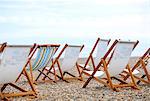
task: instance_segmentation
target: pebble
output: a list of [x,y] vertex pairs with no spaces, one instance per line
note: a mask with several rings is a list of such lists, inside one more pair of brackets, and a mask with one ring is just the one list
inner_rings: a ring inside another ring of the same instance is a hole
[[[40,83],[36,85],[35,86],[39,93],[38,92],[38,97],[33,99],[30,98],[25,96],[26,97],[17,97],[13,98],[13,101],[27,101],[25,100],[34,101],[113,101],[111,100],[118,101],[123,101],[121,100],[128,101],[149,101],[150,99],[150,85],[140,85],[141,90],[137,90],[129,88],[121,88],[119,93],[111,90],[111,89],[99,83],[94,80],[92,80],[86,88],[82,88],[82,87],[84,83],[85,82],[77,80],[73,79],[75,80],[69,80],[70,83],[62,82],[64,81],[59,81],[56,83],[52,83],[48,82],[44,83]],[[28,87],[27,82],[24,82],[24,79],[22,79],[23,82],[19,82],[18,85],[24,86],[26,88]],[[15,90],[11,88],[7,88],[5,91],[8,92],[13,91]]]

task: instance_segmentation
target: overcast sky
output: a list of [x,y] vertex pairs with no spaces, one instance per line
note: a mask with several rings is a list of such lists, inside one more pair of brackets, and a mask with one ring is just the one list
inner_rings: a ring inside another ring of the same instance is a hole
[[136,40],[140,41],[137,51],[141,53],[150,46],[150,0],[0,0],[0,43],[6,41],[11,44],[30,44],[35,42],[44,43],[53,43],[57,42],[60,43],[69,42],[76,43],[74,42],[83,43],[87,43],[85,42],[91,39],[94,42],[97,37],[108,39],[111,38],[111,39]]

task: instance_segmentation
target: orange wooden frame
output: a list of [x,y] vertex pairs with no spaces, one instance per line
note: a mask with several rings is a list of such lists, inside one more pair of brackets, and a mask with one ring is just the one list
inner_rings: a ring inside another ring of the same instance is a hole
[[[92,74],[93,75],[89,75],[89,77],[85,83],[84,82],[83,88],[85,88],[91,80],[91,79],[95,78],[94,79],[100,83],[104,84],[106,86],[110,87],[111,89],[115,91],[120,91],[116,88],[123,87],[130,87],[134,88],[139,89],[136,83],[135,82],[134,75],[133,77],[132,72],[128,64],[127,67],[128,71],[129,69],[129,74],[131,77],[131,83],[128,83],[123,80],[120,79],[115,77],[111,77],[107,68],[108,68],[108,64],[105,59],[106,59],[107,55],[113,50],[114,46],[116,46],[116,45],[119,41],[116,40],[116,42],[114,42],[114,44],[110,47],[108,51],[104,57],[100,62]],[[106,78],[103,79],[103,80],[96,77],[94,77],[94,74],[97,72],[99,68],[103,68],[105,75],[106,73]],[[120,82],[122,83],[120,84],[113,84],[112,79],[115,79],[119,81]],[[135,44],[133,49],[136,47],[139,42],[138,40]],[[112,52],[112,55],[110,56],[112,56],[114,52]],[[103,67],[100,66],[103,65]]]
[[[28,59],[22,71],[22,72],[25,76],[31,88],[31,90],[28,90],[28,91],[20,87],[13,83],[7,83],[2,86],[0,93],[0,98],[3,100],[8,100],[10,96],[11,97],[21,96],[30,95],[31,95],[35,97],[37,97],[37,93],[34,86],[33,82],[29,75],[25,69],[25,68],[27,65],[29,61],[29,57]],[[21,92],[13,93],[5,93],[3,92],[7,86],[10,86],[20,91]],[[15,45],[6,45],[10,47],[14,47],[17,45]],[[22,47],[22,45],[18,45],[16,46],[21,47]]]
[[[64,77],[65,74],[68,74],[73,77],[77,77],[67,72],[62,73],[64,72],[62,72],[59,60],[61,56],[64,52],[65,50],[68,46],[75,47],[80,47],[78,46],[77,46],[65,44],[65,45],[62,50],[61,50],[59,54],[53,62],[50,68],[47,72],[45,76],[44,78],[43,76],[43,80],[44,80],[50,76],[48,76],[50,72],[52,74],[55,76],[55,82],[57,79],[58,78],[64,81],[69,82],[65,80]],[[56,74],[55,67],[54,68],[55,63],[57,65],[59,70],[60,76]],[[79,68],[76,62],[76,66],[79,73],[80,74]],[[82,45],[80,51],[81,52],[84,46],[85,45]],[[55,72],[51,72],[52,68],[54,71]]]
[[[24,75],[24,71],[28,72],[26,71],[26,67],[29,63],[30,66],[30,61],[34,54],[37,48],[37,44],[35,44],[31,47],[30,51],[29,56],[28,54],[28,59],[27,63],[22,71],[16,80],[16,82],[19,80],[22,74]],[[30,73],[32,81],[33,81],[33,77],[32,72],[30,67]],[[26,47],[30,47],[29,45]],[[24,47],[23,45],[22,47]]]

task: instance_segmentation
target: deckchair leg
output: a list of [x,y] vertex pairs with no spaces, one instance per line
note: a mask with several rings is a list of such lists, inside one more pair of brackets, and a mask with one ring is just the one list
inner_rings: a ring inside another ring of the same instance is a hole
[[1,92],[3,92],[3,91],[7,86],[9,84],[4,84],[1,89]]
[[[146,76],[147,75],[144,75],[140,78],[144,79]],[[139,80],[138,79],[137,84],[140,84],[141,81]]]
[[51,68],[53,68],[55,81],[57,81],[56,71],[54,67]]
[[12,83],[7,83],[9,84],[3,85],[2,89],[3,88],[2,90],[4,90],[6,87],[7,86],[9,85],[15,88],[20,91],[22,92],[18,93],[20,92],[16,93],[3,93],[3,95],[1,91],[0,93],[0,96],[2,100],[6,101],[10,100],[6,97],[22,96],[27,95],[31,95],[36,96],[36,93],[32,91],[27,91],[16,85]]
[[12,83],[9,83],[9,85],[23,92],[27,92],[27,91],[19,87]]
[[[53,61],[52,64],[50,68],[46,74],[46,75],[50,75],[48,74],[52,72],[51,71],[52,68],[55,69],[54,66],[56,62],[57,64],[58,65],[57,61],[59,60],[57,58],[54,63]],[[45,80],[47,76],[44,76],[42,80]],[[54,74],[55,76],[57,75],[55,74]],[[60,66],[58,66],[58,67],[59,67]],[[54,72],[55,72],[55,71],[54,70]]]
[[45,74],[47,75],[43,77],[42,80],[45,80],[47,77],[48,74],[49,76],[50,70]]
[[32,70],[32,66],[30,60],[29,62],[30,72],[32,80],[33,82],[34,80]]
[[3,99],[4,99],[4,97],[0,91],[0,98]]
[[36,90],[35,90],[33,82],[30,78],[29,75],[26,70],[24,71],[28,81],[31,88],[33,92],[35,92],[36,95]]
[[146,67],[145,63],[141,60],[142,66],[143,70],[144,68],[145,75],[146,75],[149,82],[150,82],[150,78],[147,70]]
[[[48,76],[49,73],[52,73],[50,72],[53,67],[53,63],[52,65],[46,74],[44,73],[43,73],[46,67],[41,70],[43,71],[38,70],[40,73],[36,79],[35,81],[37,81],[42,74],[45,76],[41,79],[44,80],[47,78],[48,78],[54,82],[55,84],[56,82],[56,77],[55,73],[53,75],[55,76],[55,81]],[[55,71],[55,70],[54,68],[54,73]]]
[[[60,79],[62,79],[63,81],[69,82],[65,80],[64,80],[62,71],[61,72],[59,61],[58,63],[58,59],[56,62],[58,66],[58,67],[61,77],[57,75],[54,73],[53,73],[50,71],[51,69],[48,71],[46,75],[49,75],[47,74],[51,73],[56,76]],[[42,79],[45,80],[45,78],[48,76],[46,76]],[[52,65],[53,67],[55,63],[53,63]]]
[[80,71],[78,63],[76,63],[76,67],[79,74],[78,80],[83,81],[83,78],[81,76],[81,71]]
[[[51,80],[55,83],[57,83],[47,75],[41,71],[39,70],[37,70],[41,73],[39,74],[42,74]],[[37,77],[35,81],[37,81],[39,77]]]
[[104,68],[107,78],[109,85],[111,89],[116,90],[113,86],[113,84],[110,76],[106,65],[105,61],[102,60],[103,65],[104,63]]
[[6,96],[5,98],[1,92],[0,93],[0,100],[5,101],[9,101],[9,100]]
[[34,80],[37,81],[44,71],[45,70],[45,66],[42,70],[43,71],[37,70],[40,72],[36,79]]
[[86,88],[86,87],[93,77],[94,76],[90,76],[83,86],[82,88]]
[[20,78],[23,73],[24,69],[22,71],[17,78],[15,82],[17,82]]
[[93,71],[95,69],[95,65],[93,57],[91,55],[91,60],[93,67]]
[[127,68],[131,77],[132,82],[135,88],[138,89],[138,87],[135,81],[134,77],[130,68],[128,64],[127,67]]
[[64,72],[63,75],[64,77],[66,73],[67,74],[73,77],[77,77],[68,72]]
[[128,84],[128,83],[122,80],[115,77],[111,77],[119,81],[120,82],[122,83],[120,84]]
[[78,79],[78,80],[82,81],[82,80],[68,72],[64,72],[63,75],[63,77],[66,73],[67,74],[73,77]]
[[[68,83],[70,83],[68,81],[63,79],[58,75],[56,75],[59,79],[64,81]],[[55,74],[53,72],[49,71],[49,73],[53,74],[54,76]],[[45,75],[46,77],[48,76],[46,75]]]
[[[126,76],[124,78],[125,82],[130,76],[129,74],[125,72],[126,74]],[[138,67],[140,65],[141,61],[138,61],[135,67]],[[132,72],[133,72],[135,68],[132,68]]]
[[[145,81],[145,83],[150,83],[150,78],[147,69],[146,69],[146,66],[145,63],[141,60],[140,61],[142,65],[142,67],[145,73],[145,75],[142,76],[141,79],[144,79],[147,76],[147,79],[148,81]],[[139,79],[139,81],[136,83],[139,84],[142,81]],[[144,81],[143,82],[144,82]]]
[[57,61],[58,68],[61,76],[62,80],[64,80],[63,74],[61,69],[60,66],[59,62]]
[[83,72],[83,67],[82,70],[80,72],[79,76],[80,80],[84,81],[83,80],[83,76],[82,78]]
[[144,78],[138,77],[134,75],[134,77],[142,82],[147,83],[145,84],[149,84],[149,81],[142,79]]
[[96,68],[95,68],[94,72],[93,72],[86,82],[84,84],[82,88],[85,88],[91,80],[93,77],[94,79],[94,76],[96,72],[99,68],[99,66]]

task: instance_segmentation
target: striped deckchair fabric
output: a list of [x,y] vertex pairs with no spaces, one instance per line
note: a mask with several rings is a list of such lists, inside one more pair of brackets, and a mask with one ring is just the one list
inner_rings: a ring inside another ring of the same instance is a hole
[[[33,50],[31,54],[30,52],[30,55],[35,55],[36,51],[37,53],[34,60],[34,58],[33,58],[34,56],[31,58],[29,63],[29,67],[25,68],[30,71],[30,73],[32,80],[32,81],[36,82],[34,80],[32,71],[38,70],[37,71],[41,72],[40,68],[41,70],[42,68],[42,72],[45,68],[46,67],[50,66],[50,65],[52,61],[51,61],[54,55],[58,49],[60,45],[48,44],[44,44],[46,45],[36,45]],[[18,81],[21,76],[21,74],[20,74],[17,79],[16,81]],[[31,61],[32,60],[34,61]]]
[[55,53],[57,48],[58,47],[39,47],[35,61],[34,61],[32,66],[32,70],[37,70],[47,66],[50,62],[50,61]]

